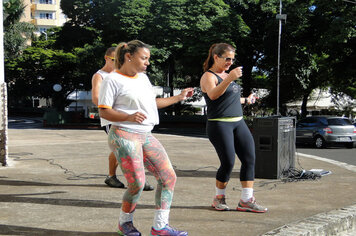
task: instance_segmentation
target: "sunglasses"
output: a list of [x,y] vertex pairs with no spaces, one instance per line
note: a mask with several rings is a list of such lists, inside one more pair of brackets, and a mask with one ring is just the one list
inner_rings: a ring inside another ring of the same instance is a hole
[[115,60],[115,58],[110,56],[106,56],[114,62]]
[[235,58],[225,57],[219,56],[217,57],[221,58],[225,60],[225,62],[229,62],[230,63],[231,61],[232,65],[236,60]]

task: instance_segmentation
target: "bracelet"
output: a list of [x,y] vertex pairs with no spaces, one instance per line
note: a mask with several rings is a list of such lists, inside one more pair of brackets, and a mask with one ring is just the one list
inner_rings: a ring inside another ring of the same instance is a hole
[[245,101],[244,99],[244,104],[247,104],[247,99],[248,98],[244,97]]

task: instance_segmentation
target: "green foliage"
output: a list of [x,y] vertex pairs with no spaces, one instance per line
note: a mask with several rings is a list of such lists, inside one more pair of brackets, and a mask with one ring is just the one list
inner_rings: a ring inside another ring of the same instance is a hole
[[120,28],[121,33],[126,36],[122,38],[131,39],[138,38],[141,32],[144,30],[146,22],[151,16],[150,9],[151,1],[135,0],[130,1],[122,0],[117,5],[116,10],[113,14],[113,19],[117,20],[117,24],[113,25],[116,27],[113,30]]
[[25,6],[22,0],[7,0],[3,1],[3,15],[4,19],[3,24],[5,28],[9,27],[15,23],[19,22],[21,17],[22,16],[24,12]]
[[5,60],[17,57],[27,46],[29,40],[33,37],[33,33],[35,29],[34,25],[26,22],[20,22],[20,19],[24,12],[25,5],[22,0],[8,0],[3,2],[3,11],[4,19],[3,23],[4,27],[4,56]]
[[76,72],[76,76],[78,79],[78,81],[81,85],[81,89],[87,90],[91,90],[91,79],[93,74],[100,68],[105,64],[104,57],[104,53],[107,48],[101,43],[100,38],[92,44],[85,44],[83,48],[78,47],[73,50],[73,54],[77,56],[76,65],[77,67]]
[[352,90],[355,86],[355,67],[351,65],[354,58],[355,60],[355,48],[352,46],[355,41],[355,29],[354,25],[355,19],[355,5],[349,5],[342,1],[327,1],[315,0],[317,1],[297,2],[293,2],[286,6],[288,14],[288,22],[286,26],[286,35],[282,52],[284,52],[283,60],[284,64],[283,75],[287,75],[287,82],[286,86],[293,84],[294,91],[290,91],[293,95],[286,99],[285,101],[303,97],[305,102],[302,106],[302,116],[305,116],[307,99],[313,89],[331,87],[334,91],[342,92],[356,98]]
[[[67,105],[66,98],[68,94],[78,87],[78,77],[76,77],[76,64],[77,58],[74,54],[64,52],[60,50],[54,50],[37,47],[28,47],[23,51],[22,56],[7,63],[6,68],[6,76],[9,89],[9,105],[13,104],[22,97],[36,96],[53,99],[54,106],[61,110]],[[62,88],[61,92],[55,92],[52,88],[54,84],[60,84]]]
[[333,93],[337,93],[342,92],[348,95],[354,99],[356,99],[356,67],[354,66],[356,59],[355,47],[356,41],[356,31],[355,24],[356,18],[355,14],[356,10],[356,4],[352,4],[342,1],[336,1],[328,3],[323,1],[316,1],[317,7],[315,10],[315,19],[312,26],[320,25],[321,27],[316,30],[315,34],[319,35],[318,40],[319,50],[321,50],[329,56],[325,62],[328,68],[326,75],[329,78]]
[[[229,33],[230,33],[232,41],[236,44],[237,52],[237,65],[243,66],[244,75],[241,79],[244,90],[243,92],[243,96],[248,96],[251,92],[253,88],[260,87],[266,83],[261,84],[252,76],[255,69],[261,75],[266,74],[268,79],[275,68],[277,51],[278,22],[275,18],[279,1],[273,0],[256,1],[246,0],[248,1],[238,0],[227,0],[225,1],[230,7],[230,13],[231,19],[230,23],[233,28]],[[273,63],[265,63],[269,58],[273,58]]]
[[[239,82],[244,87],[243,96],[247,96],[254,87],[268,88],[271,92],[269,97],[262,102],[265,110],[275,107],[277,68],[278,22],[275,15],[279,13],[279,0],[131,0],[61,0],[61,8],[70,20],[63,27],[51,30],[46,42],[42,35],[39,40],[34,41],[33,47],[26,49],[20,57],[17,53],[25,49],[15,45],[23,45],[18,34],[10,32],[27,32],[25,28],[14,26],[22,5],[8,5],[4,23],[7,27],[5,43],[9,55],[17,55],[8,59],[6,65],[12,92],[29,96],[31,91],[39,96],[48,97],[53,83],[61,83],[64,88],[63,96],[76,88],[90,89],[90,81],[92,74],[103,65],[103,54],[107,48],[122,41],[139,39],[151,45],[151,64],[148,70],[153,85],[167,86],[168,81],[171,88],[177,87],[198,86],[202,70],[202,66],[211,44],[219,42],[228,42],[237,48],[236,57],[238,61],[235,66],[242,65],[244,74]],[[312,89],[330,87],[335,94],[345,93],[356,99],[355,72],[355,5],[341,0],[328,1],[320,0],[297,1],[293,0],[283,0],[283,13],[288,15],[287,22],[283,22],[282,27],[280,82],[280,99],[281,105],[297,99],[304,98],[305,104]],[[12,2],[17,3],[22,1],[11,0],[3,3]]]
[[203,56],[207,54],[210,44],[223,40],[224,35],[216,34],[215,30],[218,25],[223,25],[228,15],[226,9],[228,6],[222,1],[214,0],[202,1],[204,0],[195,1],[181,0],[177,1],[165,0],[153,1],[151,7],[151,12],[152,16],[148,21],[146,27],[146,31],[142,32],[142,37],[144,41],[150,43],[156,48],[160,49],[162,56],[156,64],[161,68],[169,79],[171,87],[199,86],[199,79],[202,73],[202,65],[204,58]]

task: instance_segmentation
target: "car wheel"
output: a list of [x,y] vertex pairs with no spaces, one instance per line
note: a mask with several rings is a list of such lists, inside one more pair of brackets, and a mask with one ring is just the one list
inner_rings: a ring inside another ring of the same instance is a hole
[[347,143],[345,144],[346,148],[352,149],[354,145],[352,141],[351,143]]
[[318,148],[324,148],[326,147],[326,143],[324,139],[320,136],[316,136],[318,137],[315,137],[314,142],[315,147]]

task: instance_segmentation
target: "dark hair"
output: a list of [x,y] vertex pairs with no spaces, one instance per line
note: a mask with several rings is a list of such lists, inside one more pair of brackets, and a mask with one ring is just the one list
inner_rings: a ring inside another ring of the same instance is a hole
[[107,49],[105,53],[106,56],[110,56],[112,53],[113,52],[116,50],[116,47],[111,47]]
[[132,55],[137,52],[139,48],[148,48],[149,50],[150,46],[149,45],[142,42],[138,40],[132,40],[132,41],[125,43],[126,42],[122,42],[116,47],[115,56],[115,67],[119,69],[121,68],[125,61],[125,55],[126,53],[130,53],[130,55]]
[[225,52],[230,51],[235,52],[235,48],[229,44],[225,43],[218,43],[212,45],[209,50],[209,54],[207,58],[203,64],[203,69],[205,73],[210,68],[211,68],[214,63],[214,59],[213,56],[215,55],[222,56]]

